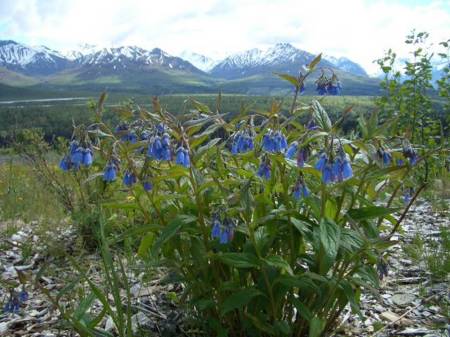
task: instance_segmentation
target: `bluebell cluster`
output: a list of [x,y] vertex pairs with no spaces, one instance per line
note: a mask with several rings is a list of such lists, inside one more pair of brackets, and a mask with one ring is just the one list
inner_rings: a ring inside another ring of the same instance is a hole
[[240,131],[236,132],[232,140],[231,150],[232,154],[244,153],[250,151],[254,149],[254,144],[252,132],[248,130],[243,130],[245,131]]
[[319,95],[339,95],[342,89],[340,81],[338,79],[334,73],[331,78],[329,78],[323,74],[316,80],[316,90]]
[[269,159],[266,157],[264,157],[261,161],[260,165],[258,169],[257,174],[258,176],[263,178],[267,180],[269,180],[271,176],[271,167]]
[[147,152],[147,156],[151,159],[155,159],[161,161],[170,161],[172,158],[171,146],[170,137],[168,133],[164,133],[161,137],[157,135],[153,137],[150,141]]
[[305,184],[303,180],[304,179],[299,179],[295,185],[293,189],[293,195],[295,199],[299,200],[306,197],[310,195],[310,191],[309,190]]
[[60,162],[59,167],[64,171],[68,171],[72,169],[76,170],[83,166],[88,167],[92,165],[93,161],[93,152],[90,146],[81,146],[78,141],[74,140],[70,142],[69,153],[62,158]]
[[219,239],[220,244],[226,244],[230,242],[234,237],[234,232],[235,224],[233,220],[226,218],[222,222],[219,216],[217,214],[213,216],[211,234],[212,239]]
[[10,293],[10,297],[8,301],[5,304],[3,310],[4,313],[16,313],[16,314],[20,312],[20,308],[21,304],[27,301],[29,297],[28,292],[26,292],[23,288],[17,295],[17,293],[13,291]]
[[119,135],[121,141],[126,142],[133,144],[137,143],[138,139],[138,138],[135,132],[131,130],[130,129],[128,125],[124,123],[122,123],[117,126],[115,130]]
[[322,179],[323,183],[328,184],[334,182],[341,182],[350,178],[354,175],[352,169],[350,162],[345,154],[345,152],[341,149],[338,154],[334,160],[329,159],[327,153],[322,153],[319,158],[315,166],[316,169],[322,172]]
[[176,151],[176,161],[175,159],[176,164],[189,168],[190,166],[190,157],[189,152],[184,146],[180,146]]
[[298,167],[304,167],[305,164],[308,159],[309,152],[307,148],[303,147],[299,148],[299,145],[297,141],[293,141],[289,146],[285,154],[285,158],[292,159],[296,158]]
[[286,137],[284,135],[280,130],[276,131],[269,130],[266,134],[264,134],[262,141],[262,147],[264,151],[272,153],[282,153],[286,151],[288,146]]

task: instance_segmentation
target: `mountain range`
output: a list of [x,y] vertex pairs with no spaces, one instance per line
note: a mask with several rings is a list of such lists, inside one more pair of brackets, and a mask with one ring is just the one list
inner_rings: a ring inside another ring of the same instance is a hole
[[[132,93],[159,94],[182,93],[211,93],[221,91],[229,93],[262,94],[281,94],[289,88],[289,84],[279,79],[273,72],[280,72],[295,75],[314,59],[315,55],[297,48],[288,43],[278,43],[267,49],[252,49],[226,57],[222,60],[215,60],[203,55],[188,51],[183,52],[178,56],[173,56],[158,48],[149,50],[136,46],[125,46],[114,48],[101,48],[91,45],[82,45],[77,50],[62,52],[43,46],[32,47],[10,40],[0,40],[0,82],[2,86],[62,92],[63,93],[97,91],[103,90]],[[336,58],[332,56],[324,56],[318,65],[335,72],[341,80],[346,95],[371,95],[378,93],[378,79],[370,78],[360,65],[346,58]],[[313,93],[313,76],[307,86],[307,92]]]

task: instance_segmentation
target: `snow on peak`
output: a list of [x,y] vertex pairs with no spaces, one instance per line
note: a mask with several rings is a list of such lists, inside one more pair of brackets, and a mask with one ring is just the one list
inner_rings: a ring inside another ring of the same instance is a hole
[[213,67],[219,62],[209,57],[193,52],[188,51],[184,51],[179,54],[179,57],[189,62],[199,69],[203,71],[207,72],[213,68]]

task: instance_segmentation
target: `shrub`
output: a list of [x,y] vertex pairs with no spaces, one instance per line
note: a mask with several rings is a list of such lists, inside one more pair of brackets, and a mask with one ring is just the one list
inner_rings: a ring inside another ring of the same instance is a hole
[[[310,64],[307,74],[296,77],[284,74],[279,75],[295,85],[295,97],[290,113],[283,113],[276,101],[269,111],[250,115],[242,114],[227,122],[227,116],[198,102],[189,114],[177,117],[162,109],[157,98],[153,102],[153,112],[128,106],[121,110],[121,123],[113,130],[102,122],[101,98],[94,125],[77,127],[60,167],[79,181],[80,195],[84,211],[106,219],[118,228],[142,235],[138,251],[143,258],[157,259],[172,270],[177,280],[185,285],[185,299],[207,332],[213,336],[326,336],[336,327],[338,316],[348,304],[357,314],[361,289],[375,289],[378,285],[377,264],[383,251],[391,244],[389,237],[397,230],[407,211],[425,185],[418,184],[411,172],[427,158],[425,151],[419,159],[417,147],[405,137],[390,137],[385,133],[392,120],[386,119],[381,126],[375,113],[368,119],[361,116],[359,120],[360,131],[344,135],[340,129],[350,109],[333,123],[317,99],[305,106],[298,106],[295,99],[302,92],[304,80],[320,60],[320,56]],[[341,88],[336,76],[323,74],[317,83],[319,94],[336,94]],[[387,229],[390,234],[382,237],[381,229]],[[391,214],[401,210],[398,219]],[[384,273],[384,265],[378,265],[378,270]],[[309,121],[304,125],[299,121],[305,118]]]

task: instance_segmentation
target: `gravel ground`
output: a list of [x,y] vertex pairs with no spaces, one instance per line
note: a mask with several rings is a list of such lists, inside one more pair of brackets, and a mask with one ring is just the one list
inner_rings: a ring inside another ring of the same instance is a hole
[[[402,248],[412,243],[416,235],[420,236],[427,247],[432,242],[440,239],[439,228],[443,226],[450,228],[450,220],[448,214],[433,213],[429,203],[422,203],[413,208],[405,221],[403,233],[392,237],[397,243],[389,249],[385,257],[387,272],[377,293],[364,293],[361,300],[363,319],[352,313],[349,309],[342,314],[341,322],[336,336],[367,336],[375,337],[402,336],[449,337],[448,322],[450,302],[449,283],[449,276],[438,279],[433,278],[425,264],[411,259]],[[0,336],[32,336],[36,337],[65,336],[78,336],[62,322],[59,313],[41,290],[46,288],[50,294],[55,295],[76,275],[64,257],[77,251],[75,234],[67,225],[56,228],[42,238],[42,232],[38,235],[32,230],[37,228],[36,224],[24,224],[19,222],[14,225],[21,229],[13,234],[6,229],[6,223],[0,223],[0,271],[1,275],[0,290],[0,303],[6,303],[10,296],[8,289],[15,285],[15,291],[18,295],[23,289],[19,281],[26,279],[28,299],[20,303],[17,313],[0,314]],[[180,286],[161,281],[165,274],[161,272],[152,276],[150,280],[145,280],[146,274],[141,270],[130,275],[133,317],[133,328],[136,336],[195,336],[194,330],[186,331],[187,319],[175,304],[173,294],[180,291]],[[94,281],[101,282],[97,268],[101,264],[97,255],[83,255],[83,264],[91,267],[87,273]],[[102,327],[111,332],[115,330],[111,318],[105,317],[101,323]],[[47,248],[49,239],[59,243],[57,256]],[[97,310],[101,310],[99,303],[93,303]],[[46,265],[45,273],[38,273]],[[38,286],[30,287],[30,282]]]

